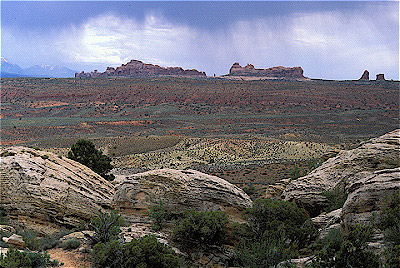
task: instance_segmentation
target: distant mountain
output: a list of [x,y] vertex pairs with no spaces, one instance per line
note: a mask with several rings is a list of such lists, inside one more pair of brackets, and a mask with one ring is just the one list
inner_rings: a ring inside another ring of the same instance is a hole
[[[12,76],[13,74],[16,75],[21,74],[23,70],[21,67],[16,64],[12,63],[5,58],[1,57],[1,69],[2,77],[14,77]],[[3,76],[3,73],[7,74],[7,76]]]
[[11,63],[7,58],[1,57],[1,76],[4,77],[60,77],[58,78],[74,77],[76,71],[70,69],[62,66],[38,65],[23,69],[15,63]]
[[38,65],[36,65],[31,67],[24,69],[24,74],[32,76],[40,76],[59,77],[74,77],[76,71],[70,69],[62,66]]

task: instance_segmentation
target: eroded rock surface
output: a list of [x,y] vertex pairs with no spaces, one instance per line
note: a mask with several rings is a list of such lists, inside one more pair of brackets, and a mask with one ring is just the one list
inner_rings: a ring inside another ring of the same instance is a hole
[[142,217],[146,215],[150,206],[162,201],[170,212],[175,213],[180,213],[185,210],[192,209],[205,211],[212,210],[221,210],[226,211],[229,215],[235,219],[240,217],[240,211],[251,206],[251,201],[248,195],[244,193],[241,189],[218,177],[205,174],[195,170],[185,170],[160,169],[127,176],[125,175],[116,176],[116,192],[113,201],[113,205],[127,215]]
[[321,192],[331,190],[340,185],[344,187],[345,190],[349,195],[343,209],[341,218],[346,220],[346,224],[352,224],[352,219],[367,217],[371,211],[378,209],[382,204],[382,199],[400,187],[398,166],[400,166],[399,147],[400,149],[400,130],[395,130],[380,137],[372,139],[363,143],[356,149],[341,152],[335,157],[328,160],[315,170],[306,176],[293,181],[288,185],[282,195],[283,199],[289,201],[294,201],[307,209],[313,217],[319,215],[327,200]]
[[79,225],[81,220],[90,219],[100,211],[110,208],[111,200],[114,193],[113,185],[85,166],[72,160],[51,153],[24,147],[10,147],[0,151],[1,158],[0,169],[0,207],[5,210],[8,217],[18,223],[43,232],[47,231],[51,232],[60,225],[72,227]]

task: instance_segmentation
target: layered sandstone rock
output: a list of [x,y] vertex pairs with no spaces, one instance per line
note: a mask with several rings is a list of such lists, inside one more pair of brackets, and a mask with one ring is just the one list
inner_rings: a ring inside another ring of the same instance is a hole
[[[362,144],[356,149],[341,152],[335,157],[330,159],[308,175],[291,182],[286,188],[282,195],[283,198],[288,201],[294,201],[309,210],[313,216],[320,214],[322,208],[325,204],[326,200],[322,192],[325,190],[331,190],[339,185],[344,188],[348,196],[346,201],[343,207],[340,211],[340,219],[341,227],[345,229],[349,229],[360,223],[365,223],[369,222],[373,213],[379,211],[384,205],[387,197],[400,190],[400,159],[399,155],[400,151],[400,130],[395,130],[380,137],[372,139]],[[333,218],[338,218],[336,213]]]
[[12,247],[14,247],[18,249],[23,249],[25,247],[25,243],[22,236],[15,234],[14,234],[9,237],[3,237],[2,240],[8,245]]
[[111,200],[114,193],[113,185],[85,166],[72,160],[51,153],[24,147],[10,147],[0,151],[1,158],[0,169],[0,206],[13,221],[41,231],[52,231],[60,225],[69,226],[78,226],[81,220],[86,220],[95,216],[98,212],[110,208]]
[[300,67],[291,67],[287,68],[282,66],[280,66],[264,69],[257,69],[251,64],[247,64],[244,68],[239,63],[235,62],[231,67],[229,73],[230,76],[258,76],[274,78],[305,78],[303,75],[303,69]]
[[358,80],[369,80],[370,79],[369,76],[369,71],[367,70],[365,70],[362,75],[360,79]]
[[249,197],[241,189],[218,177],[205,174],[195,170],[184,170],[160,169],[137,174],[116,176],[116,191],[113,200],[113,205],[127,215],[142,217],[148,212],[149,207],[156,204],[161,201],[165,204],[169,212],[178,214],[185,210],[192,209],[205,211],[210,210],[220,210],[225,211],[235,219],[240,217],[239,212],[245,208],[250,207],[252,202]]
[[206,76],[205,72],[200,72],[194,69],[189,70],[185,70],[180,67],[167,67],[167,68],[156,65],[143,63],[144,62],[136,60],[132,60],[126,64],[122,64],[121,66],[116,68],[108,67],[105,72],[102,73],[95,70],[93,72],[87,73],[83,72],[75,74],[75,77],[132,77],[155,76],[187,76],[204,77]]

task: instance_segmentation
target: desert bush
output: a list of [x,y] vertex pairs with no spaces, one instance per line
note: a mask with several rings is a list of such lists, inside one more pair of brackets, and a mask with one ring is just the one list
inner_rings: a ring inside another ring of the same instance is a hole
[[152,206],[150,206],[149,214],[149,218],[153,221],[152,228],[157,231],[162,230],[163,226],[166,221],[171,220],[172,216],[171,213],[168,212],[164,203],[161,199],[158,203]]
[[78,240],[74,239],[70,239],[66,241],[65,241],[60,244],[60,247],[64,249],[65,250],[71,250],[76,249],[80,246],[81,242]]
[[93,219],[86,225],[86,229],[94,231],[94,235],[89,237],[94,243],[94,244],[99,243],[106,243],[117,238],[118,234],[121,232],[120,227],[124,225],[124,221],[122,217],[116,211],[112,211],[109,213],[103,213],[99,212],[97,216]]
[[181,219],[177,220],[175,224],[175,227],[172,232],[172,238],[186,249],[193,250],[199,248],[203,248],[210,245],[219,245],[223,243],[226,235],[227,225],[229,221],[226,213],[221,211],[210,211],[212,212],[188,210],[184,214]]
[[84,140],[79,140],[74,144],[72,145],[71,149],[68,153],[67,157],[80,163],[88,167],[100,175],[107,180],[113,180],[114,176],[108,173],[113,167],[111,164],[111,158],[105,155],[100,151],[96,149],[94,144],[90,141]]
[[330,212],[343,207],[344,204],[347,199],[348,194],[346,192],[343,186],[339,185],[338,186],[328,191],[323,191],[322,194],[326,199],[326,203],[323,209],[326,212]]
[[317,232],[305,210],[298,207],[295,203],[270,199],[259,199],[253,202],[253,206],[245,211],[245,216],[248,221],[248,226],[249,232],[253,234],[254,237],[259,238],[278,241],[284,239],[293,246],[298,247],[303,247],[315,239]]
[[321,250],[317,251],[316,258],[312,264],[312,268],[347,267],[372,268],[379,267],[379,257],[375,254],[366,250],[368,241],[372,238],[373,232],[373,228],[370,226],[357,226],[354,230],[350,231],[348,235],[343,235],[340,230],[332,230],[323,241],[323,246]]
[[41,268],[53,266],[57,266],[60,264],[55,260],[51,260],[49,255],[46,253],[35,253],[20,251],[16,249],[10,248],[6,254],[0,254],[0,267],[9,268]]
[[253,185],[248,185],[250,186],[243,187],[242,189],[248,196],[252,197],[252,196],[257,194],[257,190],[256,189]]
[[[243,267],[274,267],[281,262],[297,256],[297,250],[307,246],[315,239],[317,232],[305,210],[297,207],[294,203],[269,199],[259,199],[253,202],[253,206],[245,211],[244,215],[247,220],[247,224],[242,224],[236,227],[235,233],[239,238],[239,242],[235,247],[234,261],[236,265]],[[290,267],[291,263],[285,264]]]
[[44,251],[53,248],[57,246],[61,237],[69,233],[69,231],[64,230],[57,233],[51,235],[47,235],[43,237],[38,237],[38,235],[35,231],[28,229],[25,229],[21,230],[17,230],[17,233],[22,236],[27,248],[31,250],[40,251]]
[[95,245],[92,254],[95,267],[123,268],[138,267],[171,268],[180,266],[180,259],[174,251],[169,247],[157,241],[157,239],[153,236],[145,236],[139,239],[133,239],[130,243],[123,244],[116,240],[105,243],[99,243]]
[[400,191],[396,191],[392,196],[389,196],[385,206],[383,207],[378,216],[377,220],[375,220],[376,227],[384,232],[385,240],[388,246],[384,253],[384,267],[400,267],[400,208]]
[[6,213],[4,209],[0,208],[0,225],[7,224],[8,224],[8,219],[6,217]]
[[293,252],[285,245],[284,241],[280,240],[275,240],[251,241],[247,241],[243,240],[235,247],[234,262],[235,265],[241,267],[274,267],[281,262],[289,259],[294,256]]

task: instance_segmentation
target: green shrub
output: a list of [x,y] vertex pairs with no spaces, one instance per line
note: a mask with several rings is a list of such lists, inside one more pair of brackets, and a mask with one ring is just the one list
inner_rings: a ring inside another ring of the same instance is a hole
[[326,204],[324,208],[322,209],[326,212],[330,212],[343,207],[348,195],[345,190],[343,186],[338,186],[333,189],[329,191],[323,191],[322,194],[326,199]]
[[[253,202],[253,206],[245,211],[245,216],[248,222],[237,227],[235,231],[240,241],[235,247],[234,261],[236,265],[243,267],[274,267],[281,262],[297,256],[297,249],[305,247],[315,239],[317,233],[312,223],[305,210],[297,207],[295,203],[288,202],[269,199],[259,199]],[[286,266],[290,267],[293,265],[287,262]]]
[[252,197],[252,196],[257,194],[257,190],[256,189],[253,185],[248,185],[250,186],[243,187],[242,189],[248,196]]
[[388,246],[384,253],[384,267],[400,267],[400,209],[400,191],[396,191],[392,196],[389,196],[386,205],[382,209],[379,214],[378,219],[376,222],[376,227],[383,231],[385,236],[385,240]]
[[301,208],[297,207],[295,203],[270,199],[259,199],[253,202],[253,206],[245,211],[245,216],[248,221],[248,225],[249,233],[252,233],[252,236],[258,239],[266,239],[272,241],[286,240],[292,246],[301,248],[305,246],[315,239],[317,232],[305,210]]
[[66,241],[65,241],[60,244],[60,247],[64,249],[65,250],[71,250],[76,249],[80,246],[81,242],[78,240],[74,239],[70,239]]
[[123,268],[138,267],[171,268],[180,266],[180,259],[171,248],[158,242],[154,236],[145,236],[139,239],[133,239],[130,243],[123,244],[115,240],[107,243],[99,243],[95,245],[92,254],[95,267]]
[[1,208],[0,209],[0,225],[3,225],[8,224],[8,218],[7,220],[5,211]]
[[234,265],[241,267],[274,267],[281,262],[289,259],[294,256],[290,249],[285,245],[284,241],[271,240],[271,241],[263,240],[265,241],[248,241],[242,240],[235,248]]
[[109,213],[103,213],[99,212],[97,217],[91,220],[86,226],[86,228],[95,232],[93,236],[90,237],[94,243],[94,244],[99,243],[106,243],[117,238],[118,234],[121,232],[120,227],[124,225],[124,221],[122,217],[116,211],[112,211]]
[[175,227],[172,232],[172,238],[186,248],[191,250],[199,247],[203,248],[209,245],[219,245],[223,243],[226,235],[227,225],[229,221],[226,213],[221,211],[202,212],[191,210],[185,211],[184,216],[176,222]]
[[162,229],[165,222],[165,221],[169,220],[173,217],[172,216],[166,209],[164,202],[160,199],[159,203],[150,207],[149,216],[149,218],[153,221],[152,228],[157,231],[161,230]]
[[302,173],[299,167],[297,166],[295,166],[293,170],[290,173],[290,178],[293,179],[297,179],[301,177],[302,175]]
[[78,140],[77,143],[73,144],[70,151],[68,153],[67,157],[80,163],[88,167],[100,175],[107,180],[113,180],[114,176],[111,174],[107,174],[113,167],[111,164],[111,158],[105,155],[100,151],[96,149],[94,144],[90,141],[84,140]]
[[22,236],[27,248],[31,250],[40,251],[48,250],[57,246],[61,237],[67,233],[65,231],[51,235],[48,235],[44,237],[38,237],[38,235],[35,231],[26,229],[24,230],[18,230],[17,233]]
[[59,264],[56,260],[51,260],[49,255],[47,253],[41,254],[43,253],[20,252],[19,250],[11,248],[6,254],[0,254],[0,267],[9,268],[39,268],[53,266],[58,266]]
[[368,268],[374,268],[379,267],[379,257],[373,253],[366,250],[367,244],[370,240],[373,234],[373,228],[369,226],[357,226],[354,230],[350,231],[347,236],[343,236],[339,230],[332,230],[324,241],[325,242],[322,249],[316,253],[316,259],[312,262],[312,267],[319,268],[353,267]]

